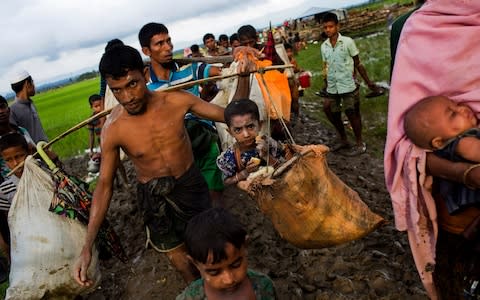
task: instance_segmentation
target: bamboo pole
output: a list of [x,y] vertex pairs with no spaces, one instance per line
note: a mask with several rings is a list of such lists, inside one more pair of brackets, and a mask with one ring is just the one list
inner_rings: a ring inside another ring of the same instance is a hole
[[[89,123],[109,114],[110,114],[113,109],[114,108],[110,108],[99,113],[81,122],[62,133],[43,146],[41,148],[45,149],[49,148],[51,145],[77,130],[89,124]],[[238,72],[234,72],[236,73],[229,74],[210,77],[172,86],[165,88],[160,91],[171,91],[183,89],[187,88],[203,83],[211,81],[215,81],[242,75]],[[257,72],[261,73],[266,71],[283,69],[288,68],[292,68],[294,65],[289,64],[287,65],[281,65],[269,66],[259,69],[255,71],[245,72],[245,74],[249,74]],[[24,163],[22,162],[13,169],[6,175],[8,176],[12,175],[17,169],[23,167]],[[34,157],[38,155],[38,151],[31,155],[35,156]]]

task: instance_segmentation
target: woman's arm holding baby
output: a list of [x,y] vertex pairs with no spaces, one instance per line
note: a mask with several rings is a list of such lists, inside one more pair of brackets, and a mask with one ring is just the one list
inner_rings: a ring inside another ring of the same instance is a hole
[[462,162],[453,162],[449,160],[442,158],[438,156],[432,152],[427,153],[426,167],[427,173],[434,176],[453,181],[461,183],[471,187],[480,187],[480,168],[470,168],[475,165],[473,164]]
[[466,160],[473,162],[480,163],[480,139],[476,137],[472,136],[468,136],[460,139],[455,150],[456,154],[460,156]]

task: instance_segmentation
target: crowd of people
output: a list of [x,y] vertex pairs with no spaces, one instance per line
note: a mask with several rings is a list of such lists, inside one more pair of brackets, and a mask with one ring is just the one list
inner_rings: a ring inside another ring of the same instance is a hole
[[[245,55],[229,65],[210,64],[201,61],[179,64],[173,58],[173,44],[167,28],[161,23],[148,23],[141,28],[138,36],[142,52],[150,59],[146,66],[139,52],[118,39],[110,40],[100,61],[101,86],[99,93],[91,95],[88,100],[93,116],[104,110],[104,103],[109,91],[119,103],[107,118],[101,116],[88,124],[90,159],[98,162],[100,170],[94,193],[85,243],[76,264],[73,276],[80,285],[88,286],[92,283],[87,274],[98,232],[107,212],[113,191],[113,183],[117,168],[121,168],[120,150],[125,152],[136,169],[138,202],[145,225],[147,244],[160,253],[164,253],[190,286],[183,295],[191,295],[193,286],[212,299],[226,294],[243,299],[246,295],[276,298],[272,281],[263,274],[247,269],[247,260],[245,251],[246,233],[240,224],[222,208],[222,193],[225,185],[237,183],[266,163],[278,165],[282,159],[282,144],[259,132],[265,117],[265,100],[257,95],[250,100],[250,76],[260,67],[255,64],[243,63],[252,60],[267,60],[261,52],[265,47],[258,43],[256,30],[250,25],[243,26],[230,39],[225,35],[220,36],[218,44],[212,33],[204,36],[205,54],[200,54],[198,47],[192,47],[192,57],[228,55]],[[0,100],[2,176],[3,182],[0,186],[0,207],[2,211],[2,232],[0,246],[6,258],[10,259],[9,253],[10,241],[6,217],[23,170],[20,166],[39,141],[48,141],[31,97],[35,95],[35,87],[32,77],[25,71],[20,71],[11,83],[16,96],[11,106],[2,96]],[[241,72],[236,91],[230,94],[226,108],[209,102],[215,97],[217,85],[213,83],[195,84],[181,91],[160,92],[167,87],[223,74],[222,68]],[[222,153],[214,122],[226,122],[230,135],[237,140],[231,147],[241,150],[240,159]],[[293,56],[283,62],[271,47],[268,51],[278,65],[289,64]],[[208,234],[198,241],[198,230],[207,226]],[[288,123],[289,108],[278,116]],[[188,225],[191,218],[198,223],[188,231]],[[247,168],[236,169],[238,164],[242,165],[247,157]],[[198,243],[205,246],[200,257],[197,254],[201,247]],[[228,157],[229,167],[221,157]],[[137,133],[133,135],[124,135],[125,131]],[[199,273],[205,281],[198,282]],[[225,239],[217,240],[222,233]],[[262,115],[257,104],[261,103]],[[237,54],[234,48],[242,48]],[[125,171],[120,174],[126,180]],[[283,78],[288,87],[288,78]],[[213,225],[218,231],[210,230]]]
[[[270,65],[293,65],[292,74],[302,71],[295,59],[295,52],[302,48],[299,37],[283,34],[272,43],[259,43],[257,30],[251,25],[243,25],[232,36],[220,35],[217,41],[211,32],[203,36],[204,51],[196,44],[184,52],[188,58],[233,56],[231,62],[220,64],[193,59],[187,63],[174,60],[172,39],[165,24],[147,23],[139,30],[138,37],[142,52],[150,59],[146,65],[139,51],[117,39],[109,41],[100,61],[101,90],[88,99],[93,116],[103,110],[107,89],[118,102],[107,119],[101,117],[89,124],[89,147],[93,157],[96,141],[101,145],[100,171],[93,198],[85,242],[74,265],[73,276],[79,285],[87,287],[94,284],[87,274],[98,232],[107,213],[112,197],[117,168],[122,167],[120,152],[125,152],[136,170],[138,206],[144,222],[147,245],[167,256],[171,264],[182,275],[187,287],[176,299],[273,299],[277,297],[272,280],[264,274],[248,269],[245,228],[223,207],[222,195],[225,186],[240,183],[263,166],[277,167],[285,161],[285,147],[294,118],[299,116],[299,87],[294,75],[288,78],[286,70],[276,71],[284,80],[284,86],[276,87],[285,97],[273,111],[270,106],[275,105],[268,92],[273,88],[257,70]],[[429,59],[428,54],[418,55],[416,45],[406,42],[407,38],[421,45],[435,44],[450,49],[446,42],[424,37],[421,30],[448,35],[462,25],[443,21],[440,3],[452,6],[451,11],[480,27],[472,12],[479,8],[476,3],[465,4],[462,11],[445,0],[420,8],[405,25],[408,29],[394,47],[396,56],[393,70],[385,164],[387,186],[392,196],[396,225],[399,230],[407,230],[416,265],[430,298],[458,299],[478,296],[479,202],[476,190],[480,185],[479,160],[475,146],[479,136],[475,97],[479,89],[469,84],[471,79],[459,80],[449,85],[443,80],[449,76],[436,76],[434,81],[423,78],[432,73],[429,68],[412,70]],[[354,40],[341,34],[337,15],[326,12],[321,23],[326,39],[321,46],[325,88],[317,94],[322,97],[325,115],[335,128],[338,138],[330,150],[349,156],[363,155],[368,150],[362,135],[358,73],[372,92],[379,94],[383,92],[369,77],[361,61]],[[16,96],[12,106],[0,96],[0,149],[2,182],[0,186],[0,250],[9,258],[9,234],[5,215],[11,204],[22,171],[19,167],[38,141],[48,141],[31,98],[36,93],[32,77],[22,70],[10,82]],[[237,71],[238,77],[218,83],[193,84],[186,89],[164,92],[169,87],[229,73]],[[475,51],[473,31],[459,43],[459,51]],[[355,143],[349,144],[341,115],[343,111],[353,128]],[[453,27],[434,26],[422,21],[433,13],[439,15],[435,22]],[[434,70],[442,74],[461,64],[451,61],[452,67],[439,67]],[[435,57],[440,61],[452,59],[439,50]],[[398,23],[394,21],[391,32],[399,32]],[[229,137],[222,137],[219,128],[224,128]],[[434,176],[436,185],[427,180],[428,175]]]

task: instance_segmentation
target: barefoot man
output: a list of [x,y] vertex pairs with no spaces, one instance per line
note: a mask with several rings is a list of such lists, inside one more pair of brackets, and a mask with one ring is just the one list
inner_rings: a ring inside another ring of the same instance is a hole
[[138,196],[140,210],[144,219],[148,241],[158,251],[165,253],[174,267],[180,272],[187,283],[195,279],[195,274],[188,261],[183,240],[183,235],[186,224],[190,218],[211,206],[207,185],[200,172],[194,165],[190,141],[184,126],[184,117],[187,112],[191,112],[203,118],[223,122],[223,108],[204,101],[184,91],[168,92],[152,92],[147,89],[142,58],[137,50],[128,46],[119,46],[106,52],[102,57],[99,68],[120,105],[114,108],[109,119],[104,126],[101,135],[102,161],[99,178],[94,194],[87,234],[81,253],[74,267],[74,277],[79,284],[88,286],[93,283],[87,276],[87,270],[91,262],[92,248],[99,228],[107,212],[112,194],[112,186],[120,148],[127,154],[135,166],[138,182]]

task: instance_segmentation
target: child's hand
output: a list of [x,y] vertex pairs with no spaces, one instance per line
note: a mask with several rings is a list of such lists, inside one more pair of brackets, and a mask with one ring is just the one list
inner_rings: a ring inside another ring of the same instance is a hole
[[256,140],[256,144],[257,144],[256,148],[259,154],[259,157],[265,159],[263,160],[267,160],[268,156],[268,146],[264,136],[257,136]]
[[[248,173],[252,173],[257,171],[259,167],[259,162],[258,162],[254,159],[252,159],[247,163],[246,168],[245,168]],[[247,176],[248,178],[248,175]]]

